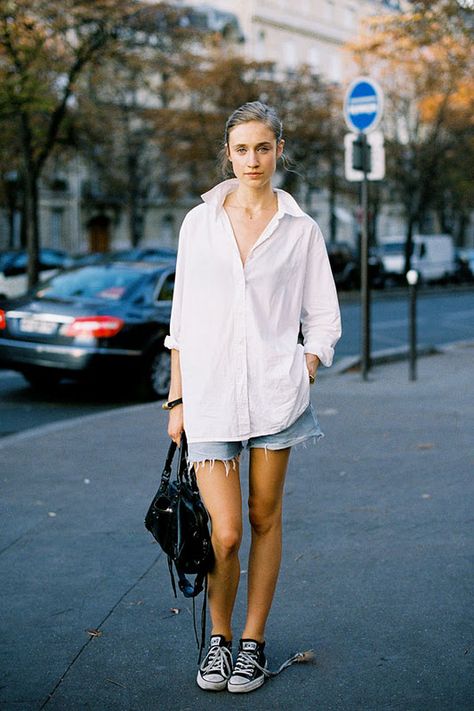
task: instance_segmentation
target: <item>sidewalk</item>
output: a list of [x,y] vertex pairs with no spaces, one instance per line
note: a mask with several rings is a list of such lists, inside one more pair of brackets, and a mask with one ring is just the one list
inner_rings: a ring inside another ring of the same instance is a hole
[[[157,405],[131,407],[5,438],[0,443],[2,518],[0,569],[2,595],[0,706],[1,711],[80,711],[199,711],[236,709],[326,711],[470,711],[474,710],[473,539],[474,402],[473,379],[474,348],[467,345],[419,361],[419,381],[410,384],[406,361],[376,367],[365,384],[355,372],[336,376],[324,371],[312,393],[326,437],[319,445],[293,449],[285,494],[285,543],[282,570],[267,635],[270,668],[275,668],[294,651],[315,649],[315,665],[295,665],[254,693],[236,698],[226,693],[215,695],[200,691],[194,682],[196,653],[189,602],[172,596],[166,563],[143,524],[144,512],[155,490],[167,447],[166,416]],[[241,627],[245,589],[246,530],[243,557],[242,584],[237,605],[236,635]]]

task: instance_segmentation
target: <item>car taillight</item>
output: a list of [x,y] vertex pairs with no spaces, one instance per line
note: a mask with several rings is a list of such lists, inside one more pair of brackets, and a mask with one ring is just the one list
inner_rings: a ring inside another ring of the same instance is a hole
[[116,335],[124,327],[124,320],[117,317],[105,316],[91,316],[89,317],[80,317],[76,318],[71,322],[61,327],[61,334],[70,337],[108,338]]
[[4,310],[0,309],[0,330],[5,329],[6,327],[6,313]]

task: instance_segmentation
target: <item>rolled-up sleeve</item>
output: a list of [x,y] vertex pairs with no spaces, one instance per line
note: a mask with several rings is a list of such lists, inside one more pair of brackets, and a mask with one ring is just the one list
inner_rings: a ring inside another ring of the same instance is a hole
[[341,319],[336,289],[323,236],[318,226],[315,224],[310,236],[311,242],[309,247],[304,286],[301,318],[302,330],[304,341],[304,352],[317,355],[323,365],[328,367],[332,364],[335,346],[341,335]]
[[164,344],[166,348],[180,350],[180,335],[182,312],[182,305],[184,286],[185,258],[185,244],[186,224],[184,222],[181,228],[179,237],[175,279],[170,324],[169,334],[165,337]]

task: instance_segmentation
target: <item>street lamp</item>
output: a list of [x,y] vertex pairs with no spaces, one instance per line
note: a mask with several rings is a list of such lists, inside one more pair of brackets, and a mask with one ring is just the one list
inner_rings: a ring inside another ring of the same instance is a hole
[[416,367],[417,349],[416,316],[416,308],[417,286],[419,276],[418,271],[414,269],[410,269],[407,273],[406,276],[409,287],[409,378],[411,381],[415,381],[417,377]]

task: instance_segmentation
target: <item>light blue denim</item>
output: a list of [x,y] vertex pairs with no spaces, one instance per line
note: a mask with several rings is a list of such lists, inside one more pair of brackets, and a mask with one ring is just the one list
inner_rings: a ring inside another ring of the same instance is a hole
[[287,428],[277,433],[252,437],[248,440],[224,442],[206,442],[188,443],[188,460],[190,464],[203,465],[206,460],[211,462],[211,469],[215,460],[223,461],[226,467],[226,472],[229,472],[229,463],[232,462],[235,470],[235,464],[239,459],[241,453],[244,448],[261,448],[273,450],[279,450],[299,444],[311,438],[319,438],[324,436],[321,430],[318,420],[311,403],[298,419]]

